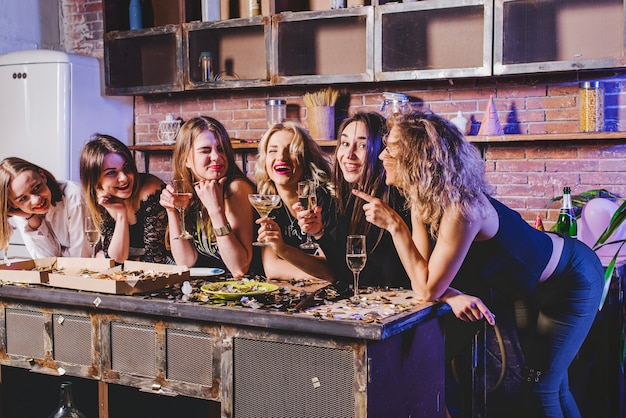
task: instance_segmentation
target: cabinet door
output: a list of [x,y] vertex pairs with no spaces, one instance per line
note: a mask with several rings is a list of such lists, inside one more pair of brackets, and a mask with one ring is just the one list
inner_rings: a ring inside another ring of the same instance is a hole
[[[211,22],[197,22],[185,24],[184,29],[186,42],[184,50],[185,90],[223,88],[254,87],[269,85],[269,63],[270,21],[269,17],[260,16],[258,17]],[[199,57],[202,52],[211,52],[212,69],[214,80],[206,82],[202,81]]]
[[493,8],[492,0],[430,0],[429,1],[401,4],[397,3],[387,4],[376,7],[375,32],[375,80],[379,81],[484,76],[491,74],[492,48]]
[[272,64],[271,69],[272,79],[275,84],[305,84],[373,81],[373,6],[355,7],[355,8],[326,11],[292,13],[287,12],[272,16]]
[[494,75],[506,74],[606,68],[623,66],[625,34],[624,29],[624,0],[495,0],[494,63]]

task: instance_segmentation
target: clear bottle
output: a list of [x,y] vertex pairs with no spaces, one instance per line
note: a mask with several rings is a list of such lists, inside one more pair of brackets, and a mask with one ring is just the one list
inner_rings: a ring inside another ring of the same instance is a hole
[[579,92],[580,128],[581,132],[602,132],[604,129],[604,90],[603,83],[598,81],[589,81],[580,83],[579,88]]
[[573,238],[577,238],[577,225],[575,215],[573,210],[570,187],[565,186],[563,192],[562,204],[556,225],[556,231],[564,235],[567,235]]
[[72,390],[72,384],[69,380],[65,382],[61,383],[60,392],[60,399],[59,404],[57,409],[48,416],[48,418],[87,418],[84,414],[74,407],[73,395]]

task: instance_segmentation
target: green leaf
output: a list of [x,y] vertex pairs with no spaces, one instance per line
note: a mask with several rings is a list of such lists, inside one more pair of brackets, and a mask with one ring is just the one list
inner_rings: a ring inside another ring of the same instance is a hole
[[[605,243],[617,228],[619,228],[626,218],[626,200],[620,206],[613,215],[607,226],[605,230],[598,238],[596,242],[593,247],[594,250],[598,248],[599,244]],[[622,240],[616,242],[622,242]]]

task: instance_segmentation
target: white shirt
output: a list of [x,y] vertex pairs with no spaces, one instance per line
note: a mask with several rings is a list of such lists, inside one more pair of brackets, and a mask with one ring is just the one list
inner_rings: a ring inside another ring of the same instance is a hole
[[91,257],[91,251],[84,232],[84,219],[88,212],[80,186],[73,182],[58,182],[63,196],[61,200],[51,207],[37,230],[32,229],[25,218],[15,216],[12,220],[22,236],[26,247],[32,258],[57,257]]

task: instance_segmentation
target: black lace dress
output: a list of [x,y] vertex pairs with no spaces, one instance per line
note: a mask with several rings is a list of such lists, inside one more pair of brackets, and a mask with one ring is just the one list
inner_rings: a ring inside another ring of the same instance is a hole
[[[136,214],[137,222],[133,225],[129,226],[130,238],[130,248],[129,259],[146,262],[163,263],[172,263],[172,258],[170,252],[166,249],[165,242],[165,238],[168,221],[167,214],[164,207],[159,204],[161,191],[159,190],[152,194],[145,200],[141,201],[139,209]],[[105,213],[102,228],[102,239],[104,255],[108,258],[108,250],[115,226],[115,220],[107,213]]]

